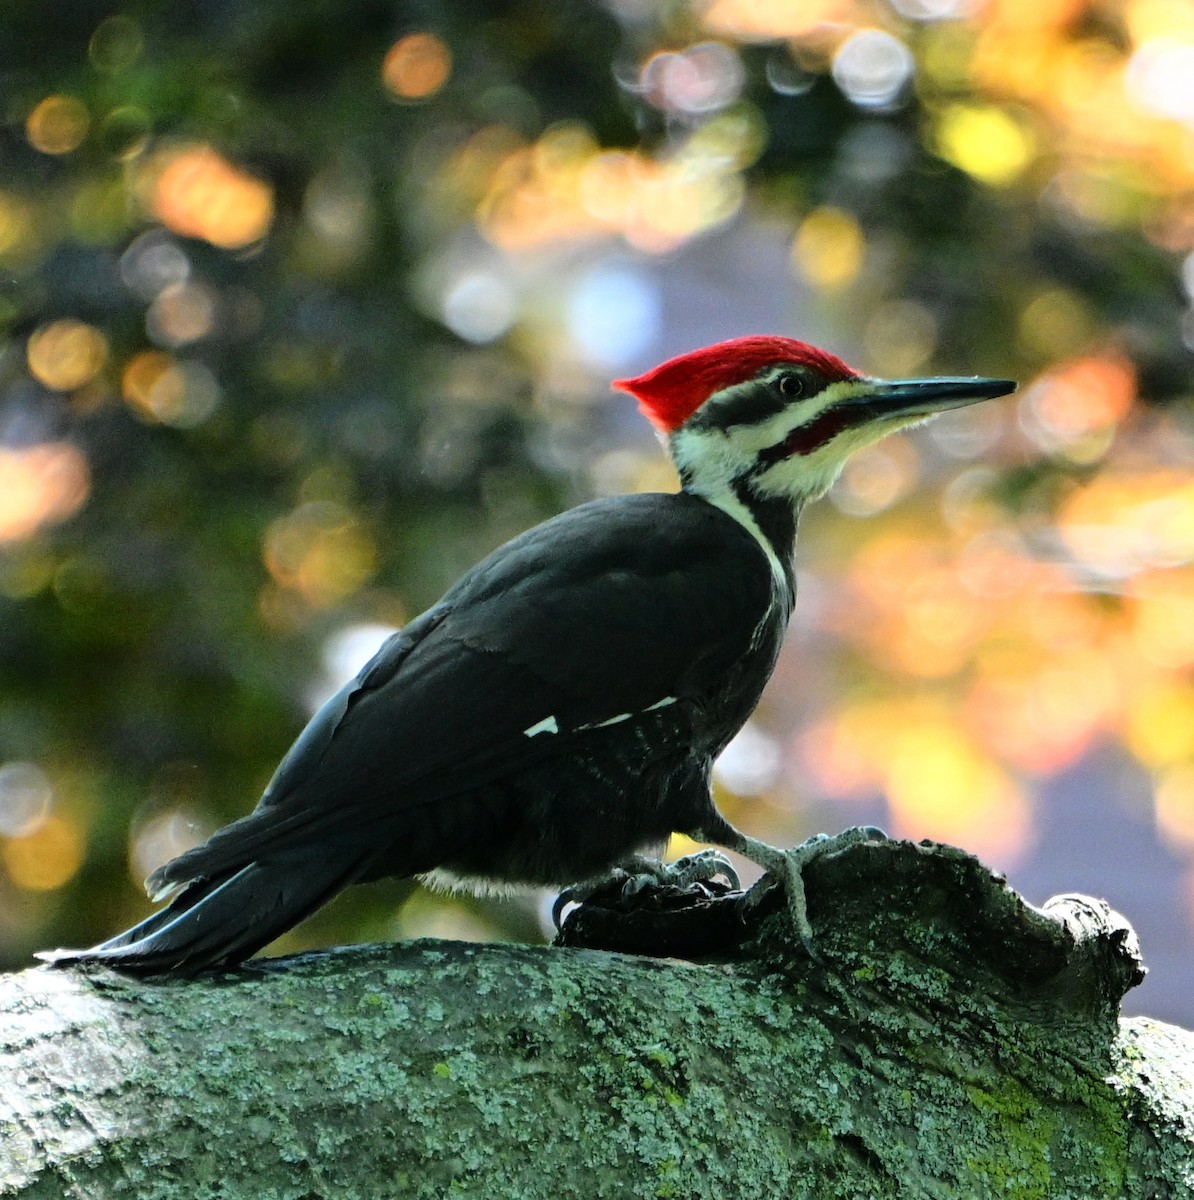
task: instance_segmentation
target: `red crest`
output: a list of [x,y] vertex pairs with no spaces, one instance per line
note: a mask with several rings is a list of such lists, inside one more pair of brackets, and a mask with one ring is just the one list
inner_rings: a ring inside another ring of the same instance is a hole
[[831,380],[857,378],[859,374],[834,355],[797,340],[776,336],[746,336],[714,344],[671,359],[637,377],[614,380],[610,386],[635,396],[644,415],[662,432],[671,432],[680,427],[713,394],[735,384],[749,380],[763,368],[784,363],[809,366]]

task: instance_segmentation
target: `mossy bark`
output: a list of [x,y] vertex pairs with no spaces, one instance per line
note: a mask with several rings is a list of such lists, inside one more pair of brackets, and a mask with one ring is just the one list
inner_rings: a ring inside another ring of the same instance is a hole
[[973,860],[953,850],[889,843],[859,846],[809,868],[810,913],[825,966],[810,963],[779,913],[762,920],[754,941],[725,961],[696,963],[583,949],[431,943],[360,947],[252,964],[243,970],[186,981],[133,981],[109,973],[35,969],[0,979],[0,1194],[27,1197],[249,1198],[566,1197],[1175,1197],[1194,1196],[1194,1034],[1146,1020],[1118,1021],[1118,1000],[1140,973],[1129,928],[1097,902],[1069,897],[1034,911]]

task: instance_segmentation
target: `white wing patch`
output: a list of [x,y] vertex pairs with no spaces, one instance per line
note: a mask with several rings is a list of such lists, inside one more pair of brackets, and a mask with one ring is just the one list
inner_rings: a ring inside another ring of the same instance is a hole
[[614,725],[629,720],[635,714],[627,713],[623,713],[599,722],[583,724],[578,726],[578,730],[597,729]]
[[[560,733],[560,728],[556,717],[552,715],[545,718],[523,731],[524,735],[529,738],[545,733],[554,734]],[[598,722],[581,724],[570,732],[576,732],[606,728],[632,719],[640,713],[623,713]],[[641,712],[651,712],[659,710],[677,702],[677,696],[667,696],[647,707]]]

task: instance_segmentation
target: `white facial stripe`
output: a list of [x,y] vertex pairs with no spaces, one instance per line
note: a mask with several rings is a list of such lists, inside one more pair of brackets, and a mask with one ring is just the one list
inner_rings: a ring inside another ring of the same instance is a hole
[[[699,430],[698,433],[709,433],[722,440],[732,442],[744,461],[753,462],[761,451],[781,443],[793,428],[806,425],[826,410],[850,398],[867,395],[873,382],[866,379],[836,381],[814,396],[804,399],[793,400],[787,407],[764,420],[749,424],[735,425],[723,430]],[[714,401],[731,397],[741,388],[758,386],[758,380],[748,385],[739,385],[718,394]],[[693,432],[682,427],[673,437]]]
[[529,738],[545,733],[554,734],[559,734],[559,728],[555,715],[550,715],[523,731],[525,736]]
[[894,417],[881,424],[868,424],[844,430],[811,453],[781,459],[755,477],[755,485],[760,495],[771,497],[789,496],[809,500],[819,498],[832,486],[846,462],[857,450],[882,439],[897,429],[917,425],[930,418],[918,416],[910,418]]

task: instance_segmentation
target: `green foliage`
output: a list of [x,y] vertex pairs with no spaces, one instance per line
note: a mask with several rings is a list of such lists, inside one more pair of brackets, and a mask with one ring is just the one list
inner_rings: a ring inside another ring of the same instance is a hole
[[[0,962],[18,964],[36,946],[91,942],[147,911],[129,876],[129,844],[171,813],[207,831],[247,810],[300,724],[327,636],[355,622],[402,623],[487,549],[589,490],[579,464],[610,443],[597,370],[582,379],[566,412],[543,402],[544,380],[561,361],[559,328],[536,326],[533,297],[506,338],[462,342],[443,324],[432,281],[447,262],[493,252],[478,232],[500,166],[559,129],[661,163],[703,131],[727,154],[726,178],[743,181],[749,218],[793,225],[811,208],[844,212],[880,254],[866,274],[868,309],[823,296],[822,308],[853,331],[885,299],[912,298],[933,316],[943,369],[1004,373],[1022,305],[1043,287],[1064,287],[1080,297],[1092,325],[1119,327],[1155,398],[1186,387],[1165,255],[1137,238],[1040,216],[1032,189],[989,189],[933,152],[927,106],[951,98],[935,83],[884,109],[849,103],[819,60],[802,65],[781,40],[740,46],[745,82],[725,115],[672,113],[628,81],[653,50],[680,48],[707,36],[687,5],[648,6],[633,19],[583,0],[472,0],[466,3],[203,0],[187,5],[11,0],[0,17],[0,331],[0,448],[69,445],[85,473],[67,520],[45,519],[0,541],[0,761],[34,761],[49,775],[65,841],[41,849],[57,886],[0,880]],[[162,172],[198,146],[218,157],[222,188],[238,189],[232,223],[269,201],[255,237],[216,222],[219,195],[180,214],[161,194]],[[386,52],[409,32],[431,33],[452,57],[443,87],[404,98],[382,84]],[[32,369],[33,339],[61,319],[81,322],[100,337],[98,368],[79,380]],[[57,96],[82,106],[83,135],[68,149],[38,147],[37,107]],[[371,925],[384,932],[379,902],[352,901],[316,927],[320,940],[351,940]],[[506,907],[497,918],[507,934],[533,932],[531,908]],[[934,33],[905,26],[915,48]]]

